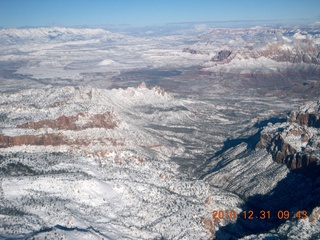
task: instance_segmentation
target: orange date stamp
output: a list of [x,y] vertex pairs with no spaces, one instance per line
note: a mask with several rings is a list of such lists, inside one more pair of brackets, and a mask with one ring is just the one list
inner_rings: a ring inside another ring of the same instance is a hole
[[243,210],[242,212],[238,213],[234,210],[213,210],[212,213],[212,218],[216,220],[229,219],[233,220],[238,219],[252,220],[255,219],[265,220],[270,219],[287,220],[293,218],[304,219],[308,218],[308,212],[305,210],[299,210],[295,212],[291,212],[287,210],[279,210],[276,212],[271,213],[271,211],[269,210],[262,210],[258,211],[248,210]]

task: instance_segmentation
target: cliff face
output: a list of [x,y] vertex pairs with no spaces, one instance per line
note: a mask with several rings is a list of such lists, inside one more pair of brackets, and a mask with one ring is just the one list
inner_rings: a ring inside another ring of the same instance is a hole
[[320,128],[320,121],[319,114],[309,113],[308,112],[304,113],[300,113],[292,112],[288,120],[292,122],[296,122],[298,124],[302,126],[306,126],[311,127]]
[[61,134],[51,134],[31,135],[12,136],[8,136],[1,134],[0,137],[0,148],[4,148],[16,146],[27,145],[36,145],[49,146],[47,145],[56,146],[68,144],[72,143],[70,142],[69,142],[67,138]]
[[186,53],[203,55],[204,62],[200,65],[202,71],[206,71],[218,76],[228,74],[232,74],[247,78],[259,78],[267,75],[269,79],[272,78],[285,78],[293,76],[313,76],[318,77],[320,74],[320,51],[318,30],[313,31],[311,29],[304,31],[297,29],[292,30],[284,29],[251,28],[249,29],[216,29],[211,32],[198,37],[199,41],[191,46],[182,50]]
[[26,145],[43,146],[60,146],[64,145],[75,146],[87,146],[93,142],[97,142],[101,144],[108,145],[117,146],[124,145],[123,139],[114,139],[106,137],[85,136],[72,137],[61,133],[42,133],[44,134],[32,135],[27,135],[9,136],[0,134],[0,148],[6,148],[10,147]]
[[320,106],[319,102],[317,103],[309,103],[303,106],[297,111],[293,111],[288,115],[286,123],[269,125],[263,129],[260,136],[260,140],[256,146],[259,148],[266,148],[272,155],[274,161],[287,165],[289,169],[293,170],[297,169],[304,170],[308,169],[317,174],[320,173],[320,147],[319,114],[318,110]]
[[300,108],[299,111],[293,111],[288,115],[287,120],[287,121],[292,123],[296,123],[301,126],[306,126],[311,127],[320,128],[320,101],[316,102],[318,103],[309,103],[303,107]]
[[[98,141],[101,143],[108,143],[112,145],[119,145],[123,144],[116,140],[104,137],[97,137],[93,135],[73,134],[72,132],[95,128],[110,129],[116,128],[118,123],[116,118],[112,112],[106,112],[101,114],[95,114],[91,115],[87,113],[79,113],[74,116],[67,116],[63,115],[55,119],[46,119],[35,122],[28,122],[17,126],[17,128],[38,130],[42,129],[46,132],[40,131],[33,135],[29,134],[22,134],[13,136],[9,136],[4,134],[0,134],[0,148],[4,148],[16,146],[26,145],[49,146],[71,145],[86,146],[94,141]],[[47,132],[49,128],[55,132]],[[69,130],[69,134],[62,131]],[[72,136],[69,136],[70,132]]]
[[29,122],[19,125],[18,124],[18,128],[29,128],[37,130],[41,128],[49,128],[61,130],[71,130],[76,131],[83,130],[89,128],[101,128],[112,129],[116,127],[117,123],[115,118],[112,112],[106,112],[102,114],[96,114],[91,116],[86,113],[79,113],[75,116],[65,116],[63,115],[53,120],[47,119],[36,122]]
[[288,125],[283,128],[278,128],[277,132],[265,132],[261,134],[260,141],[257,145],[257,147],[262,148],[266,148],[272,155],[274,161],[287,165],[289,169],[293,170],[307,167],[315,164],[319,161],[319,157],[315,153],[315,149],[319,148],[318,144],[314,144],[314,136],[311,137],[306,131],[302,130],[297,126]]
[[318,58],[319,52],[317,46],[313,41],[308,39],[298,40],[296,39],[295,43],[289,46],[285,42],[280,42],[269,44],[262,49],[259,53],[260,56],[266,57],[274,60],[278,62],[302,63],[307,63],[320,64],[320,59]]
[[228,50],[222,50],[218,52],[211,60],[211,61],[216,62],[220,62],[224,61],[228,58],[229,58],[232,53],[232,51]]

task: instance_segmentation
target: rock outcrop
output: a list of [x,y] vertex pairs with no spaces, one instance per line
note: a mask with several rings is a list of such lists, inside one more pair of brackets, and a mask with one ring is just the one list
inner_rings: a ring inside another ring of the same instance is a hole
[[112,112],[106,112],[102,114],[90,115],[86,113],[79,113],[75,116],[66,116],[62,115],[56,119],[50,120],[52,119],[47,119],[36,122],[29,122],[19,125],[18,124],[18,128],[29,128],[37,130],[41,128],[49,128],[61,130],[71,130],[76,131],[83,130],[89,128],[101,128],[112,129],[117,126],[117,122],[115,117]]
[[189,53],[193,55],[199,54],[202,55],[209,55],[209,52],[205,52],[200,50],[197,50],[189,48],[185,48],[184,47],[183,52]]
[[121,140],[112,139],[104,136],[98,136],[82,134],[72,134],[70,136],[64,132],[66,130],[75,132],[87,129],[99,128],[108,129],[113,129],[117,127],[118,122],[113,112],[107,112],[100,114],[95,114],[91,115],[87,113],[79,113],[74,116],[67,116],[63,115],[55,119],[46,119],[35,122],[28,122],[17,126],[18,128],[40,130],[37,134],[26,134],[10,135],[0,134],[0,148],[4,148],[23,145],[46,146],[54,146],[69,145],[86,146],[95,141],[101,143],[114,145],[114,146],[124,144]]
[[315,207],[312,212],[310,216],[309,217],[309,221],[311,222],[318,221],[316,220],[320,219],[320,207]]
[[68,144],[69,145],[70,143],[66,137],[64,135],[60,134],[51,134],[31,135],[10,136],[8,136],[1,134],[0,137],[0,148],[4,148],[16,146],[27,145],[36,145],[49,146],[47,145],[56,146]]
[[299,111],[292,111],[288,116],[286,121],[296,123],[302,126],[306,126],[311,127],[320,128],[320,101],[316,102],[318,103],[313,103],[311,102],[300,108]]
[[228,58],[229,58],[232,53],[232,51],[228,50],[222,50],[218,52],[211,60],[211,61],[216,62],[220,62],[224,61]]
[[216,29],[209,33],[199,36],[199,41],[191,47],[183,51],[193,54],[198,54],[202,51],[208,51],[211,57],[208,59],[204,58],[201,68],[202,71],[209,72],[215,76],[221,76],[228,78],[230,73],[238,77],[260,79],[261,77],[271,79],[284,79],[305,76],[315,77],[317,80],[320,73],[319,38],[316,31],[310,29],[305,31],[297,29],[290,29],[251,28],[249,29]]
[[306,167],[310,165],[317,164],[319,161],[319,157],[316,150],[320,148],[319,142],[316,136],[311,132],[307,129],[296,124],[290,124],[287,123],[283,124],[277,125],[272,126],[273,128],[268,127],[261,132],[260,140],[256,147],[265,148],[271,153],[274,160],[279,163],[285,164],[292,170]]
[[318,49],[315,43],[310,40],[303,39],[305,40],[296,40],[296,42],[291,45],[283,42],[279,42],[270,44],[270,43],[262,49],[260,51],[258,55],[264,57],[269,58],[278,62],[302,63],[313,64],[319,64],[320,62],[317,57],[318,53]]
[[318,110],[320,106],[319,102],[315,103],[309,103],[301,107],[299,111],[293,111],[288,115],[286,123],[270,124],[261,131],[260,140],[256,146],[258,148],[266,148],[272,155],[274,161],[287,165],[289,169],[293,170],[298,169],[311,171],[312,174],[320,174],[320,139],[319,137],[320,133],[318,129],[319,127],[319,114]]
[[26,135],[8,136],[0,133],[0,148],[6,148],[10,147],[26,145],[41,146],[61,146],[65,145],[72,146],[87,146],[92,143],[97,143],[105,145],[117,146],[124,145],[123,139],[115,139],[106,137],[86,136],[80,136],[75,138],[70,136],[65,135],[61,133],[43,133],[45,134],[31,135]]

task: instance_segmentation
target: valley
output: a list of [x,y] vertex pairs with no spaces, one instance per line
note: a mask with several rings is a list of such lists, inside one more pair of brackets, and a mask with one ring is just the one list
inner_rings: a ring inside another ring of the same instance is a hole
[[[319,126],[296,126],[303,121],[293,117],[293,113],[313,108],[315,125],[319,118],[320,73],[319,24],[288,28],[264,27],[212,29],[179,31],[158,36],[131,35],[99,29],[48,28],[0,29],[0,84],[0,223],[0,238],[7,239],[229,239],[265,239],[270,238],[319,239],[319,174],[317,170],[310,175],[308,169],[295,171],[302,160],[294,167],[288,159],[308,145],[314,168],[319,169]],[[245,210],[258,212],[262,209],[272,211],[271,219],[212,219],[212,210],[234,210],[239,214]],[[280,210],[308,210],[308,218],[279,220],[274,214]],[[278,143],[286,132],[284,139],[291,147]]]

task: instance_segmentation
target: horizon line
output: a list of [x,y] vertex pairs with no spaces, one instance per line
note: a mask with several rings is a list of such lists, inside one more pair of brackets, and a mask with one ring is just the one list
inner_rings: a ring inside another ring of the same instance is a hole
[[[0,26],[0,29],[15,29],[38,28],[51,28],[55,27],[68,28],[100,28],[104,27],[119,28],[135,28],[140,29],[138,28],[159,27],[164,27],[172,25],[198,24],[208,24],[231,23],[253,23],[257,22],[262,23],[269,23],[273,22],[276,24],[288,24],[288,22],[293,22],[290,24],[299,24],[296,22],[305,22],[304,24],[310,25],[312,24],[319,23],[320,19],[308,18],[300,18],[296,19],[275,19],[247,20],[223,20],[205,21],[175,22],[171,22],[159,24],[141,25],[136,25],[127,23],[117,24],[84,24],[70,25],[52,24],[32,26],[27,26],[29,25],[24,26],[10,27]],[[233,27],[236,28],[238,27]]]

